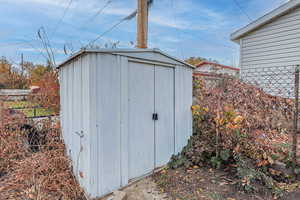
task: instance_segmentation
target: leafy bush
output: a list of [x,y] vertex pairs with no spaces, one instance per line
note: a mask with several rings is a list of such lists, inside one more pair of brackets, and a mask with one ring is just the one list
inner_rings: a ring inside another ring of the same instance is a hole
[[253,86],[244,83],[234,79],[224,79],[216,88],[209,88],[205,87],[205,83],[199,78],[195,78],[194,83],[194,104],[192,107],[194,133],[187,145],[179,155],[173,157],[169,165],[173,168],[185,166],[190,167],[194,165],[209,165],[216,168],[231,167],[237,177],[241,180],[240,185],[246,191],[251,191],[256,190],[257,184],[263,185],[266,189],[270,189],[278,195],[281,191],[276,185],[276,180],[286,181],[288,176],[272,168],[278,163],[282,163],[287,167],[291,165],[290,144],[290,140],[289,135],[292,129],[293,107],[293,100],[272,96]]

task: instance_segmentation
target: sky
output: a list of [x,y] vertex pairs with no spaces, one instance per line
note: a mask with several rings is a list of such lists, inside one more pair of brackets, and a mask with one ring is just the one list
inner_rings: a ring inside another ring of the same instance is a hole
[[[44,64],[47,56],[37,32],[43,27],[53,50],[57,65],[73,53],[77,51],[111,28],[111,27],[136,9],[137,0],[0,0],[0,23],[1,27],[0,34],[0,56],[4,56],[14,63],[20,63],[22,53],[25,61]],[[254,20],[286,2],[285,0],[172,0],[155,0],[150,10],[149,17],[149,48],[158,48],[173,56],[183,59],[193,56],[216,60],[220,63],[228,65],[238,66],[239,54],[239,46],[230,40],[230,34],[248,24],[250,20]],[[109,47],[116,42],[118,48],[134,48],[136,39],[136,18],[129,21],[125,21],[104,35],[92,44],[101,47]],[[64,49],[68,52],[66,56]]]

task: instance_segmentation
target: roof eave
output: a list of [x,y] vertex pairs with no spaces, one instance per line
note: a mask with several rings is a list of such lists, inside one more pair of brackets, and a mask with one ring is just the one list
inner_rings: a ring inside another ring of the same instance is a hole
[[238,43],[239,43],[239,39],[250,32],[255,30],[264,25],[268,23],[274,19],[279,17],[285,14],[291,10],[295,8],[300,5],[300,0],[291,0],[263,16],[254,21],[242,28],[231,34],[230,39],[231,37],[231,41]]
[[79,56],[82,54],[87,53],[97,52],[106,53],[114,53],[131,52],[155,52],[163,55],[177,61],[178,62],[189,67],[194,69],[196,68],[195,66],[185,62],[184,61],[171,56],[165,53],[158,49],[82,49],[76,53],[72,55],[56,67],[58,69],[70,61]]

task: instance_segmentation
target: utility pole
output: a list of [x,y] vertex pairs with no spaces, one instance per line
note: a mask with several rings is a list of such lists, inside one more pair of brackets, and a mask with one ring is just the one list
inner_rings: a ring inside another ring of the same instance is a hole
[[137,48],[141,48],[143,49],[147,48],[148,32],[148,0],[138,0],[137,20]]

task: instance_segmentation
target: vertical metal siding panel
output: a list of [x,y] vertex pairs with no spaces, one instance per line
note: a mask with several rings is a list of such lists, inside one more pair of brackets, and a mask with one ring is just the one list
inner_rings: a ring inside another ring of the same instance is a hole
[[104,185],[103,178],[103,150],[102,152],[103,144],[103,133],[101,128],[102,126],[101,118],[103,114],[102,109],[102,99],[101,97],[103,94],[99,92],[101,83],[100,76],[103,65],[101,58],[101,54],[96,53],[95,55],[95,59],[94,61],[96,66],[95,70],[96,78],[96,86],[95,90],[97,110],[95,117],[96,118],[97,130],[97,135],[96,146],[97,144],[96,152],[99,156],[97,162],[97,164],[98,168],[97,168],[95,173],[97,173],[98,179],[97,178],[98,189],[98,193],[102,195],[104,195],[103,189]]
[[67,155],[69,155],[69,139],[67,135],[68,135],[68,69],[67,67],[69,66],[65,66],[62,68],[63,80],[63,85],[62,89],[63,93],[63,103],[62,110],[63,123],[62,125],[63,127],[62,132],[63,130],[63,135],[67,151]]
[[[75,166],[76,164],[76,154],[74,136],[74,111],[73,113],[74,95],[73,91],[74,83],[74,73],[75,61],[72,61],[72,63],[70,67],[69,68],[68,87],[68,104],[69,102],[68,112],[69,126],[68,135],[70,143],[70,147],[71,153],[70,153],[72,160],[72,165]],[[75,167],[73,167],[73,171],[76,175]]]
[[[59,112],[61,127],[62,127],[63,121],[62,115],[63,99],[62,94],[63,96],[63,91],[62,89],[63,85],[62,81],[63,83],[63,76],[61,68],[58,72],[59,87],[60,103],[60,114]],[[61,128],[62,131],[63,128]]]
[[98,115],[98,102],[97,92],[98,82],[96,82],[98,79],[97,72],[96,70],[100,67],[97,61],[97,53],[90,53],[89,56],[88,86],[89,90],[88,99],[89,97],[89,105],[90,111],[89,115],[90,137],[90,163],[91,161],[90,167],[91,173],[90,171],[91,176],[90,183],[90,193],[91,197],[96,197],[102,195],[102,187],[100,179],[101,179],[101,174],[98,173],[101,166],[99,166],[99,161],[101,158],[101,152],[99,152],[100,144],[99,142],[100,134],[98,126],[99,126],[97,119]]
[[82,182],[85,188],[87,188],[85,190],[89,195],[90,191],[90,177],[91,179],[90,170],[90,138],[92,133],[90,132],[89,121],[90,110],[89,97],[89,81],[88,77],[89,69],[89,56],[84,55],[86,56],[82,56],[81,69],[81,81],[80,79],[81,87],[81,97],[80,95],[81,101],[81,121],[82,129],[84,136],[82,140],[83,150],[81,160],[81,168],[83,172],[83,178]]
[[65,103],[64,105],[64,93],[65,95],[64,86],[65,88],[64,81],[64,71],[62,67],[60,70],[59,68],[59,78],[60,94],[60,118],[61,128],[61,132],[63,139],[65,139],[64,136],[64,126],[65,128],[64,121],[65,123],[63,111],[65,110],[64,107]]
[[187,139],[186,144],[187,142],[193,134],[193,118],[191,110],[191,107],[193,103],[193,69],[189,68],[185,68],[186,70],[186,96],[187,94],[186,103],[186,110],[187,120],[188,132]]
[[80,147],[81,143],[80,132],[80,115],[79,88],[80,70],[79,72],[80,62],[80,58],[78,58],[74,60],[73,73],[73,80],[72,89],[73,93],[72,100],[73,101],[72,106],[72,119],[73,127],[72,131],[71,136],[73,139],[72,149],[74,154],[73,153],[74,158],[75,158],[73,167],[75,171],[75,175],[77,179],[80,183],[79,173],[80,155],[81,157]]
[[175,89],[176,87],[175,94],[175,120],[176,126],[175,135],[176,153],[179,153],[182,149],[187,143],[189,138],[192,134],[192,116],[191,112],[192,98],[192,69],[186,67],[180,66],[176,66],[175,73]]
[[[243,55],[243,39],[240,39],[240,53],[239,57],[240,55],[239,61],[239,65],[241,72],[242,72],[243,69],[242,66],[242,61],[243,57],[242,59]],[[240,77],[241,79],[241,75],[242,73],[241,74],[240,72]]]
[[121,183],[122,187],[127,185],[129,180],[128,175],[128,169],[129,171],[128,164],[128,153],[129,149],[128,144],[129,135],[128,124],[128,116],[129,118],[128,111],[128,61],[127,57],[122,57],[122,55],[119,59],[120,61],[121,79],[120,84],[121,82],[121,130],[120,134],[121,140]]
[[121,186],[121,174],[120,164],[121,160],[120,153],[120,115],[121,117],[120,108],[120,66],[117,61],[117,56],[113,55],[106,54],[102,54],[99,62],[101,62],[101,66],[100,73],[96,73],[99,81],[97,93],[101,99],[99,103],[101,107],[100,120],[100,129],[102,140],[101,150],[103,158],[102,166],[103,172],[102,176],[103,180],[103,193],[105,194],[117,189]]
[[[67,99],[67,89],[66,91],[67,85],[67,70],[66,65],[61,68],[60,69],[61,74],[63,75],[62,78],[62,85],[60,85],[60,89],[62,93],[61,106],[61,114],[60,119],[61,117],[62,134],[66,148],[66,149],[68,149],[67,139],[66,135],[67,129],[67,116],[66,118],[67,112],[67,103],[66,105]],[[67,150],[67,154],[68,154],[68,150]]]
[[73,163],[72,145],[72,139],[71,135],[72,129],[72,84],[73,72],[72,74],[73,68],[73,62],[69,64],[70,65],[66,68],[67,70],[67,100],[68,104],[67,105],[67,130],[66,135],[68,139],[67,138],[69,148],[68,153],[69,155],[72,159],[72,165]]

